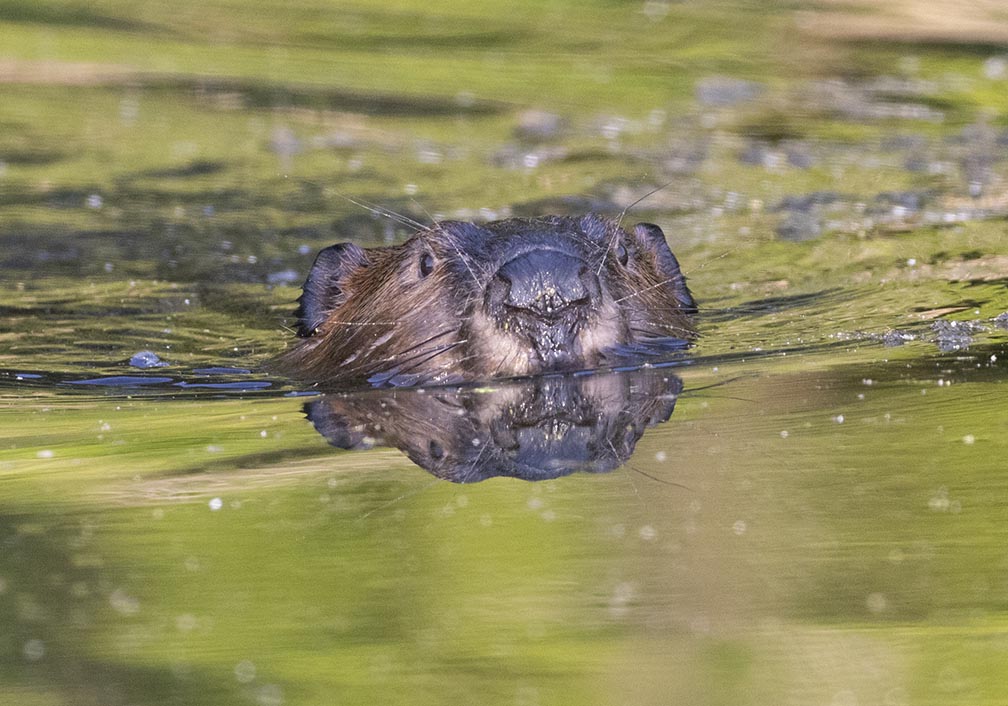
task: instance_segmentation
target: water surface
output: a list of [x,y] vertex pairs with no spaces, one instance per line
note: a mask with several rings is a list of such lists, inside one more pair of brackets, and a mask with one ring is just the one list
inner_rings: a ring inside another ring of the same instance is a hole
[[[0,243],[0,704],[214,704],[431,703],[575,704],[1003,704],[1008,594],[1005,513],[1008,227],[1008,66],[1001,23],[974,7],[968,34],[948,34],[950,4],[904,2],[889,9],[914,18],[869,24],[853,9],[767,9],[761,2],[518,4],[504,14],[466,3],[255,6],[92,7],[61,3],[0,3]],[[420,222],[595,211],[616,216],[633,203],[624,220],[657,222],[667,234],[701,306],[698,343],[669,367],[591,376],[509,408],[507,384],[325,398],[274,373],[268,364],[287,345],[298,287],[318,249],[343,239],[369,246],[403,241],[411,230],[384,209]],[[393,407],[413,414],[425,394],[447,409],[495,410],[464,433],[553,462],[545,480],[424,469],[413,460],[460,454],[470,470],[487,456],[439,435],[456,426],[352,428],[353,415]],[[579,399],[585,414],[548,421],[549,400]],[[592,406],[600,390],[619,401],[607,414]]]

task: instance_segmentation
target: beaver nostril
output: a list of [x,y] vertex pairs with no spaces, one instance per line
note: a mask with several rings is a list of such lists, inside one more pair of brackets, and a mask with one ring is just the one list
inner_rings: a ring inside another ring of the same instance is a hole
[[589,306],[598,293],[598,282],[583,259],[555,250],[535,250],[518,256],[504,264],[497,272],[490,286],[490,301],[503,305],[520,315],[555,321],[573,309]]

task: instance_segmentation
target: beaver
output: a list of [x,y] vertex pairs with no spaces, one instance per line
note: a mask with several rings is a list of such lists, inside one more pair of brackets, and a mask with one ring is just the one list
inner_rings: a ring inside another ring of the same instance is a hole
[[296,313],[298,342],[280,358],[283,366],[293,377],[331,388],[366,382],[374,386],[446,384],[610,367],[684,349],[696,335],[692,319],[698,308],[660,227],[642,222],[627,231],[617,222],[595,214],[578,217],[554,216],[505,219],[482,224],[447,220],[421,230],[401,245],[366,249],[345,241],[320,251],[307,277]]

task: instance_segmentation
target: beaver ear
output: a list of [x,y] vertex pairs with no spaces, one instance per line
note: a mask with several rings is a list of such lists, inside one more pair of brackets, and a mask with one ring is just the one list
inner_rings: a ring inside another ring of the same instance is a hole
[[366,251],[352,243],[339,243],[322,250],[318,255],[303,286],[303,291],[298,300],[299,306],[295,313],[298,320],[298,335],[302,337],[311,337],[325,320],[328,313],[346,301],[347,297],[343,289],[344,284],[351,273],[368,263]]
[[633,231],[638,241],[642,246],[652,257],[659,277],[669,285],[682,311],[686,313],[697,313],[697,306],[686,284],[686,279],[682,273],[678,261],[670,249],[663,232],[657,225],[646,223],[635,224]]

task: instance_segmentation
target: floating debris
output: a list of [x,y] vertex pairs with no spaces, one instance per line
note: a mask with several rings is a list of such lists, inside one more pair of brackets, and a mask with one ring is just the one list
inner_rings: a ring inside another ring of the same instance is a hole
[[157,354],[149,350],[143,350],[133,355],[129,361],[129,365],[133,367],[144,369],[162,367],[168,367],[170,363],[161,359]]

